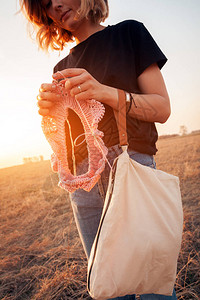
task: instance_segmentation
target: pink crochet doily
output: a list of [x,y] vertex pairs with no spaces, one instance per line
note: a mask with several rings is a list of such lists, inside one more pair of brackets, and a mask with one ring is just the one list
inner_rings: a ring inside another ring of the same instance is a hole
[[[51,158],[51,163],[53,171],[58,173],[60,181],[58,185],[68,191],[73,192],[80,188],[86,191],[90,191],[98,181],[101,173],[105,167],[105,162],[107,153],[107,149],[102,140],[103,132],[98,130],[98,124],[104,115],[105,109],[101,103],[95,100],[82,101],[78,101],[68,93],[66,91],[64,87],[64,81],[61,83],[56,83],[58,93],[62,94],[62,101],[56,103],[50,111],[50,115],[42,118],[42,129],[53,151]],[[65,123],[68,119],[68,109],[72,109],[79,117],[82,123],[84,129],[88,152],[88,162],[89,166],[87,172],[77,176],[72,174],[69,168],[67,156],[67,152],[65,132]]]

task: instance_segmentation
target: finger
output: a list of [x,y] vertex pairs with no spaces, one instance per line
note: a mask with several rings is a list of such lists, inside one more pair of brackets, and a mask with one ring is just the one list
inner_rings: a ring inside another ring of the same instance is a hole
[[62,99],[62,95],[57,93],[49,92],[39,92],[39,95],[37,97],[38,100],[47,100],[55,102],[60,100]]
[[68,68],[70,69],[65,69],[61,71],[59,71],[53,74],[52,77],[55,79],[59,79],[71,77],[77,76],[83,73],[84,71],[85,73],[85,70],[80,68]]
[[46,91],[50,92],[54,92],[56,89],[56,85],[53,83],[44,83],[42,84],[41,85],[39,91],[42,92],[46,92]]
[[39,109],[38,112],[41,116],[45,116],[49,115],[50,112],[49,109]]
[[71,96],[75,96],[86,91],[88,89],[87,84],[86,82],[82,82],[84,83],[75,84],[74,86],[70,91]]
[[40,100],[39,100],[37,104],[39,108],[43,109],[44,108],[52,108],[54,104],[50,101]]
[[87,83],[91,81],[91,77],[89,73],[85,72],[86,73],[82,73],[82,74],[75,77],[73,77],[69,79],[66,81],[65,82],[65,88],[69,90],[70,89],[74,88],[78,86],[81,86],[82,89],[83,84]]
[[77,101],[84,100],[84,101],[93,99],[93,96],[92,98],[89,91],[85,91],[76,95],[75,96],[75,97]]

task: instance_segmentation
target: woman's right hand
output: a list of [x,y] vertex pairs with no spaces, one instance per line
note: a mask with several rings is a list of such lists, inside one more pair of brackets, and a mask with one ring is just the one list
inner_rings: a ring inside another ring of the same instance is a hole
[[56,87],[54,83],[42,83],[40,87],[38,96],[37,97],[39,110],[38,111],[39,114],[43,116],[46,116],[50,114],[50,110],[56,103],[57,102],[61,100],[61,95],[56,91]]

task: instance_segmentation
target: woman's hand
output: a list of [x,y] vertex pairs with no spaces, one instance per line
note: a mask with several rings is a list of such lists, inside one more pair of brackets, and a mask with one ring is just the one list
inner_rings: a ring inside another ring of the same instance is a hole
[[[142,94],[132,94],[134,99],[135,107],[133,104],[129,113],[134,118],[149,122],[154,122],[165,123],[170,114],[170,102],[163,78],[157,64],[153,64],[146,69],[138,78],[138,85]],[[60,72],[55,73],[52,77],[56,80],[60,80],[65,82],[65,88],[69,91],[71,95],[76,97],[77,100],[89,100],[94,99],[106,104],[107,104],[117,111],[118,107],[118,96],[117,89],[101,84],[90,74],[86,70],[78,68],[71,68],[69,69],[65,69]],[[62,95],[56,92],[56,88],[55,84],[47,84],[45,83],[41,85],[38,97],[39,114],[43,116],[48,115],[51,109],[56,103],[62,99]]]
[[[70,92],[71,96],[75,96],[77,100],[89,100],[94,99],[107,104],[111,106],[116,109],[117,107],[117,89],[104,85],[100,83],[89,73],[84,69],[76,68],[69,68],[71,69],[66,69],[56,73],[52,77],[57,80],[63,79],[66,81],[65,84],[65,88]],[[67,77],[67,82],[66,80]]]
[[[57,80],[61,80],[60,83],[65,82],[65,88],[70,92],[71,96],[75,96],[77,100],[89,100],[94,99],[107,104],[116,109],[118,108],[118,96],[117,89],[104,85],[100,83],[90,74],[86,70],[77,68],[73,68],[69,69],[65,69],[60,72],[53,74],[53,79]],[[50,114],[50,109],[58,102],[62,100],[62,95],[57,92],[55,84],[43,83],[39,89],[39,93],[37,97],[38,101],[39,111],[38,111],[40,115],[45,116]]]
[[39,110],[38,113],[43,116],[49,115],[50,111],[50,110],[56,103],[62,99],[61,97],[63,97],[58,93],[57,93],[55,84],[53,82],[52,84],[48,83],[43,83],[40,88],[39,91],[39,93],[37,97]]

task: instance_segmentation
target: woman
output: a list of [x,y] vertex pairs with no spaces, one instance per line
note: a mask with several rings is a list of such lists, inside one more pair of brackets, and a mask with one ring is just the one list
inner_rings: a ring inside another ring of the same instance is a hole
[[[129,147],[129,154],[131,158],[144,165],[155,168],[154,156],[157,150],[155,144],[158,137],[154,122],[165,123],[170,114],[170,100],[160,70],[167,60],[143,24],[136,21],[125,21],[113,26],[104,27],[100,24],[108,17],[108,5],[107,0],[20,0],[21,7],[29,21],[35,25],[39,46],[45,50],[50,47],[56,50],[63,49],[64,45],[75,40],[77,45],[71,49],[70,54],[55,66],[53,78],[57,80],[68,78],[66,86],[70,93],[75,96],[77,100],[95,99],[103,103],[105,107],[105,114],[98,127],[104,134],[104,142],[108,149],[108,160],[112,163],[115,157],[119,155],[120,151],[118,135],[114,112],[118,107],[118,99],[117,88],[126,91],[127,103],[127,127]],[[71,202],[76,222],[86,255],[89,256],[91,248],[98,226],[101,214],[108,181],[109,168],[107,165],[100,180],[89,193],[79,189],[71,195]],[[39,114],[45,116],[49,114],[51,109],[62,97],[56,92],[54,83],[42,83],[38,97]],[[76,152],[78,172],[84,173],[87,168],[87,153],[83,142]],[[81,124],[72,110],[69,116],[74,138],[82,133]],[[154,299],[176,299],[175,291],[172,296],[154,295],[141,295],[141,299],[147,300]],[[116,299],[135,299],[135,295],[130,295]]]

